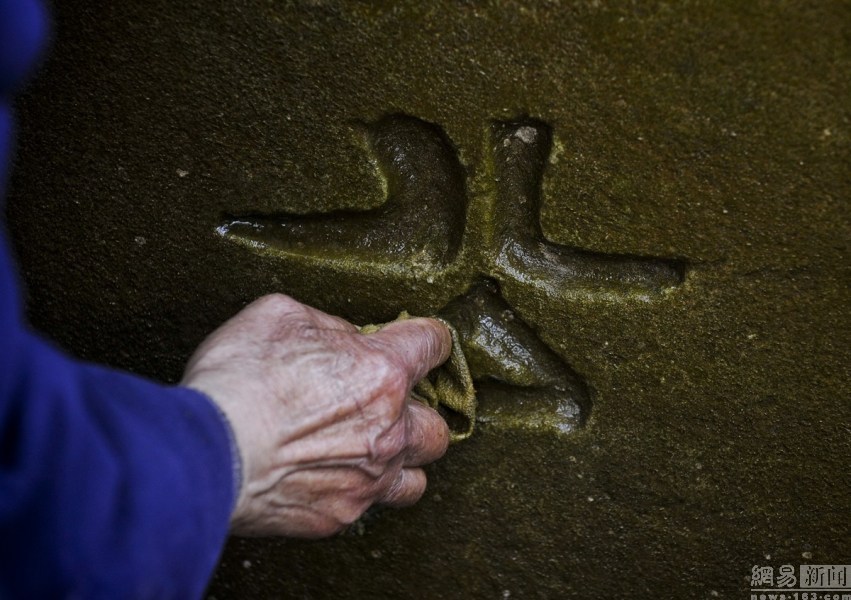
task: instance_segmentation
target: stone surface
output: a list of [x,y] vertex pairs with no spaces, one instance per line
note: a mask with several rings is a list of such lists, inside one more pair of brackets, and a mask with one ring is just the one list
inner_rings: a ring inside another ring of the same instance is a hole
[[[430,469],[430,489],[412,510],[373,512],[349,533],[330,541],[234,540],[210,590],[215,597],[620,597],[745,597],[753,565],[848,563],[851,556],[851,403],[848,396],[851,154],[851,7],[846,3],[419,2],[383,3],[241,1],[227,7],[198,2],[93,2],[56,5],[57,33],[53,55],[20,103],[20,149],[7,212],[28,287],[32,322],[80,356],[173,382],[193,347],[216,325],[258,295],[278,290],[359,323],[391,321],[403,308],[417,315],[437,312],[477,285],[498,286],[497,300],[530,331],[528,343],[590,390],[594,405],[584,426],[564,435],[544,426],[540,397],[528,388],[492,391],[491,412],[499,415]],[[294,227],[331,221],[341,245],[316,252],[292,243]],[[394,176],[392,157],[409,156],[411,169]],[[258,236],[233,221],[264,225]]]

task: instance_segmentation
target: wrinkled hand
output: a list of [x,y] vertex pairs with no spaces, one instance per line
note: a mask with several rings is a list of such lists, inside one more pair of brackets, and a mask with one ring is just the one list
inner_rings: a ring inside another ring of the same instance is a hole
[[445,454],[449,432],[443,419],[433,410],[408,398],[413,385],[448,357],[451,344],[450,332],[438,320],[418,319],[396,322],[371,335],[360,334],[355,326],[282,295],[271,295],[258,299],[208,337],[190,360],[182,384],[204,392],[214,400],[230,421],[242,459],[242,486],[231,522],[233,534],[320,537],[335,533],[354,521],[375,502],[402,507],[416,502],[425,491],[426,477],[421,467]]

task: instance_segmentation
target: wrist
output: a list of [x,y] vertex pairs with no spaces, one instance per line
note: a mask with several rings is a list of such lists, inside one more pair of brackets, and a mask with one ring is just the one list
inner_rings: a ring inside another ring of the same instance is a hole
[[223,409],[208,393],[193,387],[185,386],[204,397],[214,408],[226,433],[228,439],[232,466],[233,503],[231,509],[231,515],[234,514],[240,502],[244,483],[244,462],[232,423]]

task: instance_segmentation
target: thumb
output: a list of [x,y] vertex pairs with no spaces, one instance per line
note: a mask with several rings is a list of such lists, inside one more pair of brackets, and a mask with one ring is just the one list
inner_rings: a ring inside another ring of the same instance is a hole
[[374,342],[378,342],[391,354],[401,361],[409,378],[413,382],[419,381],[431,370],[446,361],[450,354],[452,346],[452,337],[449,329],[441,320],[429,318],[415,318],[411,319],[395,321],[384,326],[378,331],[370,335]]

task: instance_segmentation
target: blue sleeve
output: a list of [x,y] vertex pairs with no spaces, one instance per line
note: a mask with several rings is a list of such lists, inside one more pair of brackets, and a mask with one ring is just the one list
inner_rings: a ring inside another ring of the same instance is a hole
[[[230,428],[211,400],[193,390],[160,385],[142,378],[75,361],[30,332],[24,323],[19,291],[6,237],[0,222],[0,598],[196,598],[201,595],[214,568],[226,538],[235,489],[234,452]],[[26,29],[44,16],[35,0],[0,0],[0,211],[6,167],[9,163],[13,124],[9,98],[13,84],[25,72],[20,63],[31,59],[42,32]]]

